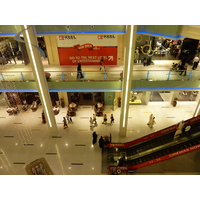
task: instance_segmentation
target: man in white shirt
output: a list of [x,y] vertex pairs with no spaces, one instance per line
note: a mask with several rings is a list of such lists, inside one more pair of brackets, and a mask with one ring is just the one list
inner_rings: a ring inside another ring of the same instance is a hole
[[199,62],[199,58],[200,57],[196,56],[193,61],[193,65],[192,69],[195,70],[197,67]]

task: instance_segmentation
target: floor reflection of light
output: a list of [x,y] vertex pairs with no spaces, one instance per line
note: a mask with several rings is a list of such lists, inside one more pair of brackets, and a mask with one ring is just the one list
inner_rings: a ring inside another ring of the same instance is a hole
[[7,158],[7,156],[6,156],[4,151],[1,149],[1,152],[3,152],[3,154],[8,164],[11,168],[14,174],[15,174],[15,171],[14,171],[12,166]]
[[55,144],[56,149],[59,160],[63,174],[64,175],[65,175],[63,165],[61,160],[60,155],[57,144]]
[[10,174],[8,169],[3,160],[0,158],[0,159],[8,172]]

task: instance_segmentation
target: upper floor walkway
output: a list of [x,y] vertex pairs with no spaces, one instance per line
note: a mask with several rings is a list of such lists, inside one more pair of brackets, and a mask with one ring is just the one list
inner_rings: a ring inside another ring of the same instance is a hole
[[[78,88],[76,82],[78,82],[80,88],[80,81],[82,82],[81,85],[88,84],[83,87],[90,87],[91,83],[95,89],[95,85],[98,85],[98,88],[106,88],[106,86],[112,89],[120,90],[122,86],[121,82],[122,78],[121,73],[124,67],[123,65],[106,66],[106,71],[100,71],[100,66],[96,65],[82,65],[82,71],[84,78],[77,78],[77,65],[70,66],[48,65],[47,59],[42,60],[45,73],[46,72],[49,72],[51,75],[48,81],[49,88],[52,89]],[[138,90],[158,88],[164,89],[181,88],[192,89],[197,90],[199,86],[200,72],[199,66],[196,70],[192,70],[192,66],[189,66],[185,77],[184,74],[180,75],[180,71],[172,70],[172,63],[175,62],[176,63],[180,61],[174,60],[156,60],[150,65],[144,67],[142,63],[134,64],[133,68],[132,77],[132,89],[138,89]],[[30,65],[25,65],[20,62],[22,61],[17,61],[17,65],[13,62],[5,65],[0,65],[0,80],[2,84],[4,84],[1,88],[5,88],[5,84],[7,82],[20,82],[31,83],[36,82]],[[109,87],[109,82],[114,82],[116,84]],[[70,86],[69,83],[66,87],[66,82],[70,82]],[[24,88],[23,84],[21,84],[21,88]],[[102,83],[106,81],[106,85]],[[65,82],[65,86],[63,85]],[[35,87],[31,87],[32,89]]]

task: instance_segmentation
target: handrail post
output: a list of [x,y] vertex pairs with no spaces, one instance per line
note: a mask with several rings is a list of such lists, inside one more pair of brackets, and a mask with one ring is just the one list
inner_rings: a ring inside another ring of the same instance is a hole
[[108,79],[107,78],[107,74],[108,73],[104,72],[104,80]]
[[62,80],[65,81],[65,75],[63,71],[62,74]]
[[22,81],[24,81],[25,80],[22,72],[21,73]]
[[171,72],[170,70],[168,73],[168,79],[167,80],[171,79],[170,78]]
[[146,80],[148,80],[150,72],[148,71],[147,73]]
[[192,76],[192,71],[191,70],[188,77],[188,81]]
[[3,74],[4,73],[0,73],[2,77],[2,81],[5,81]]
[[87,73],[83,72],[83,77],[85,81],[86,79],[86,74]]

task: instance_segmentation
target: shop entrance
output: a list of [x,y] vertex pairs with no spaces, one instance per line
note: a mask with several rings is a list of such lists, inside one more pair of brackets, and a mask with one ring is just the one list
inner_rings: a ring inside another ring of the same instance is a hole
[[93,105],[97,102],[102,102],[104,99],[104,92],[68,92],[67,95],[68,93],[68,98],[69,102],[73,102],[78,104],[79,105]]
[[198,95],[198,91],[181,91],[179,92],[178,101],[196,101],[197,95]]

